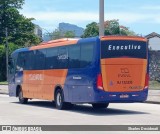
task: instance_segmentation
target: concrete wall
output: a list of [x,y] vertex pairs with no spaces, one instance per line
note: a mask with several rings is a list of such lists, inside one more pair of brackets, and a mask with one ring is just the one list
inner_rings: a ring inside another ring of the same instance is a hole
[[160,51],[149,51],[149,68],[150,80],[156,80],[160,81]]

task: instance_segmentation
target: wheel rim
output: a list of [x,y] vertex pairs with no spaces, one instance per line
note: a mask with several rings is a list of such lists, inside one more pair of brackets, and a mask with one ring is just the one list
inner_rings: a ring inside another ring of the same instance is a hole
[[57,95],[57,99],[56,102],[57,100],[57,105],[60,106],[62,102],[62,98],[60,93],[58,93]]

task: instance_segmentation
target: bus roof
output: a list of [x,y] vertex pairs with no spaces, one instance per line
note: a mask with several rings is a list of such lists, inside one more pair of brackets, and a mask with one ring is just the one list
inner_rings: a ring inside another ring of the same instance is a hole
[[35,50],[39,49],[48,48],[60,46],[65,46],[69,45],[76,44],[79,42],[94,41],[98,39],[103,40],[127,40],[142,41],[147,42],[147,39],[142,37],[134,36],[115,36],[111,35],[109,36],[104,36],[100,37],[96,36],[97,37],[83,38],[85,39],[77,38],[64,38],[55,40],[47,41],[49,42],[44,42],[36,46],[34,46],[27,48],[21,48],[14,51],[13,53],[16,53],[24,51]]
[[24,52],[30,50],[27,48],[20,48],[16,50],[11,54],[13,54],[18,53],[23,51]]
[[115,36],[111,35],[113,36],[103,36],[99,38],[102,40],[129,40],[138,41],[142,41],[147,42],[147,39],[143,37],[135,36]]
[[40,49],[53,47],[62,46],[68,45],[75,44],[77,43],[79,39],[75,38],[63,38],[61,39],[53,40],[46,42],[39,44],[41,45],[31,47],[28,49],[33,50]]
[[129,40],[142,41],[147,42],[147,39],[142,37],[134,36],[115,36],[111,35],[111,36],[93,37],[83,39],[77,38],[65,38],[54,40],[53,40],[46,42],[42,43],[37,46],[30,47],[29,50],[34,50],[46,48],[61,46],[64,46],[73,44],[77,44],[77,43],[80,39],[82,42],[82,40],[86,41],[87,40],[91,40],[89,41],[97,39],[97,37],[101,39],[102,40]]

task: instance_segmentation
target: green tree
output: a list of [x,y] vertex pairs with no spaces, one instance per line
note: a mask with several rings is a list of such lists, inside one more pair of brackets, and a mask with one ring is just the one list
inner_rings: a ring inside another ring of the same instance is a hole
[[130,30],[128,30],[130,29],[124,26],[120,26],[120,34],[123,35],[131,36],[135,36],[136,34],[134,31]]
[[22,8],[23,3],[24,5],[24,0],[1,0],[0,3],[1,7],[5,8],[9,8],[9,7],[13,8],[17,8],[18,9]]
[[60,31],[58,28],[54,30],[52,34],[53,39],[67,38],[74,38],[75,37],[75,33],[72,31],[64,31],[66,32]]
[[[136,35],[134,32],[129,30],[130,29],[124,26],[120,26],[119,23],[119,21],[117,20],[108,20],[110,21],[105,21],[104,24],[105,29],[104,34],[107,35],[132,35],[132,36]],[[91,37],[98,36],[99,34],[99,24],[95,22],[93,22],[87,25],[83,35],[82,34],[82,38]]]
[[63,32],[59,31],[59,29],[55,29],[52,34],[53,39],[58,39],[62,38],[62,33]]
[[2,81],[6,80],[6,65],[5,62],[6,64],[5,59],[6,61],[5,54],[5,49],[4,45],[0,45],[0,81]]
[[[0,45],[0,81],[5,81],[6,79],[6,59],[5,46],[4,45]],[[11,53],[15,50],[19,48],[19,46],[12,43],[10,43],[8,44],[9,48],[9,55],[11,55]]]
[[108,20],[110,21],[105,21],[104,24],[105,30],[104,34],[105,32],[105,35],[115,35],[120,34],[120,29],[118,20]]
[[67,31],[64,33],[64,37],[69,38],[74,38],[75,37],[75,33],[72,31]]
[[93,37],[99,35],[99,28],[97,23],[95,22],[93,22],[87,25],[83,35],[82,34],[82,38],[91,37]]
[[34,27],[35,27],[33,23],[32,22],[33,18],[27,18],[20,14],[18,10],[18,9],[22,8],[23,3],[24,5],[24,0],[1,0],[0,3],[0,9],[1,7],[0,14],[0,43],[3,44],[4,44],[5,40],[5,37],[6,27],[8,32],[9,38],[9,42],[12,42],[21,46],[30,46],[36,44],[40,42],[40,40],[34,33]]
[[34,33],[34,29],[35,27],[33,23],[32,22],[33,18],[27,18],[22,15],[19,13],[19,9],[21,9],[23,4],[24,4],[24,0],[0,0],[0,44],[3,44],[1,45],[0,46],[0,81],[5,80],[6,78],[6,62],[5,49],[6,35],[6,28],[8,33],[8,34],[9,50],[9,55],[16,49],[20,47],[31,46],[39,43],[40,41],[40,40]]

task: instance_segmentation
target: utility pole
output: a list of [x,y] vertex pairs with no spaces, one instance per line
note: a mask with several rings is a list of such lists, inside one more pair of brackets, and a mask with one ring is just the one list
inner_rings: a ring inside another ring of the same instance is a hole
[[5,44],[6,52],[6,72],[7,82],[8,80],[8,28],[5,29],[6,39],[6,46]]
[[99,0],[99,36],[104,36],[104,0]]

